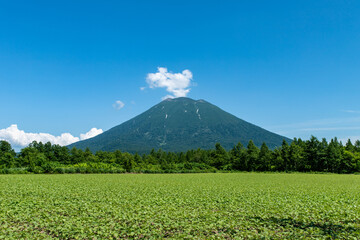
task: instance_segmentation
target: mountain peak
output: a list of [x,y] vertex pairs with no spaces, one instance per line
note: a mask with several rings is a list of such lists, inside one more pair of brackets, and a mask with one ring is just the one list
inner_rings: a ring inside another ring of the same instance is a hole
[[197,101],[191,98],[185,97],[178,97],[176,98],[167,98],[162,101],[178,102],[182,102],[185,101],[192,102]]
[[[167,104],[172,106],[178,104],[180,104],[184,106],[191,105],[196,105],[197,107],[201,106],[201,104],[211,104],[206,101],[202,99],[196,100],[191,98],[185,97],[180,97],[176,98],[168,98],[159,103],[158,105],[162,105],[166,106]],[[155,106],[157,106],[156,104]]]

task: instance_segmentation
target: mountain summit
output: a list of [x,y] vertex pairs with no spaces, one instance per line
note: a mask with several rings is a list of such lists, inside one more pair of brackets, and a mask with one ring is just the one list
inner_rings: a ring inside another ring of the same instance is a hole
[[218,141],[225,149],[230,149],[240,141],[246,146],[249,140],[253,140],[256,146],[260,146],[264,141],[270,148],[274,148],[282,144],[283,139],[290,141],[290,139],[271,132],[238,118],[231,114],[224,111],[218,107],[209,103],[204,100],[196,100],[182,97],[173,99],[166,99],[143,113],[93,138],[78,142],[68,146],[84,149],[88,147],[93,151],[103,150],[104,151],[113,151],[118,149],[122,151],[144,153],[151,151],[151,149],[160,149],[177,152],[200,148],[207,149],[213,148]]

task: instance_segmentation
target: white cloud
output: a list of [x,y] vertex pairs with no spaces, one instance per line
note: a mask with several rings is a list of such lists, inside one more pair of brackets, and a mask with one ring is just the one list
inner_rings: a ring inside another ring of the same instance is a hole
[[175,98],[175,97],[171,95],[167,95],[163,97],[162,96],[162,100],[169,99],[170,98],[171,99]]
[[166,91],[173,95],[168,95],[163,98],[185,97],[190,91],[191,80],[194,78],[190,70],[185,70],[180,73],[174,73],[168,72],[167,68],[158,67],[158,72],[154,73],[148,73],[146,80],[150,88],[166,88]]
[[343,112],[350,113],[360,113],[360,111],[354,110],[343,110]]
[[299,129],[302,131],[309,131],[313,132],[314,131],[331,131],[348,130],[360,130],[360,127],[359,127],[353,126],[355,127],[328,127],[320,128],[322,127],[318,128],[309,128]]
[[[322,119],[310,120],[308,121],[289,124],[269,126],[267,126],[267,129],[283,134],[287,134],[288,133],[305,131],[322,130],[322,129],[327,130],[358,130],[360,122],[360,117],[352,117],[350,118],[334,118]],[[348,127],[348,129],[334,129],[337,128],[345,128],[343,127]],[[323,129],[325,128],[332,128],[330,129]]]
[[335,137],[335,136],[339,139],[344,143],[350,138],[353,142],[359,138],[360,134],[360,117],[344,117],[338,118],[317,119],[301,122],[289,124],[274,126],[267,126],[266,129],[291,138],[295,137],[305,139],[309,139],[311,135],[315,136],[319,139],[325,138],[329,140]]
[[80,140],[85,140],[96,136],[104,132],[103,131],[102,129],[92,128],[90,131],[84,134],[80,134]]
[[9,127],[4,129],[0,129],[0,140],[8,141],[12,145],[18,147],[24,147],[28,145],[34,141],[46,143],[46,142],[50,142],[53,144],[57,144],[63,146],[71,144],[80,140],[84,140],[95,136],[102,133],[104,130],[93,128],[88,132],[84,134],[80,134],[80,139],[79,137],[75,137],[69,133],[63,133],[59,136],[55,136],[47,133],[27,133],[23,130],[19,130],[17,124],[13,124]]
[[125,105],[122,101],[118,100],[113,104],[113,107],[117,110],[118,110],[122,109]]
[[140,90],[143,91],[147,88],[145,87],[140,87]]

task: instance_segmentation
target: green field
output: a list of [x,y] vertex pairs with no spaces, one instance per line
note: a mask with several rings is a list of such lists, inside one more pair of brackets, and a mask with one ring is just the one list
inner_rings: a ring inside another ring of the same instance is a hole
[[360,239],[360,175],[310,174],[223,173],[215,174],[168,174],[156,175],[134,174],[90,175],[0,175],[0,239],[47,239],[51,238],[74,239],[164,238],[186,238],[207,239],[211,238],[268,239],[294,239],[309,238]]

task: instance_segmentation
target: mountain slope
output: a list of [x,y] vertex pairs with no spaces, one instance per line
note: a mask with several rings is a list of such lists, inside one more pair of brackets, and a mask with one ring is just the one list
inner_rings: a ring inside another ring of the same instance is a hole
[[238,118],[203,100],[196,101],[188,98],[177,98],[175,99],[166,99],[143,113],[93,138],[78,142],[69,146],[83,149],[88,147],[93,151],[101,150],[106,151],[113,151],[118,149],[122,151],[145,153],[151,151],[152,148],[178,152],[199,148],[209,149],[214,147],[215,143],[220,142],[222,146],[227,149],[231,148],[240,141],[246,146],[251,138],[258,147],[264,142],[271,148],[281,145],[283,139],[290,141],[290,139],[273,133]]

